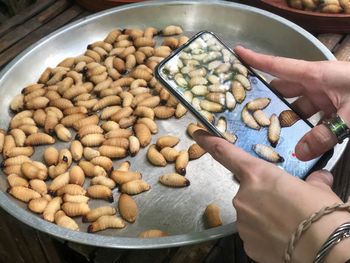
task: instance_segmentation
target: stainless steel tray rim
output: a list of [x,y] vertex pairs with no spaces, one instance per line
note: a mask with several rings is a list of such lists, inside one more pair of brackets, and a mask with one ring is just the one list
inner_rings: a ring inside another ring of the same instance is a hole
[[330,50],[326,48],[323,44],[310,33],[301,27],[286,19],[270,12],[257,8],[242,4],[218,0],[206,1],[195,0],[185,1],[180,1],[176,0],[170,1],[164,1],[161,0],[157,1],[148,1],[140,3],[129,4],[124,6],[111,8],[88,16],[80,19],[74,22],[70,23],[55,31],[30,46],[17,55],[0,73],[0,81],[10,70],[28,54],[30,50],[36,49],[53,38],[53,37],[57,37],[67,31],[99,18],[113,13],[117,11],[119,12],[144,6],[156,6],[161,3],[165,5],[174,5],[178,4],[185,5],[191,5],[195,4],[208,5],[214,3],[221,6],[233,7],[246,11],[251,11],[270,18],[287,26],[302,35],[310,41],[323,53],[324,53],[328,60],[336,60],[336,59]]
[[[223,237],[236,231],[235,224],[231,223],[220,227],[192,233],[188,234],[183,234],[160,238],[144,239],[113,236],[107,236],[96,234],[90,234],[82,232],[78,232],[62,228],[56,225],[46,221],[26,210],[21,208],[15,203],[4,193],[0,191],[0,203],[1,207],[14,217],[19,219],[26,224],[34,228],[59,238],[87,245],[91,245],[99,247],[117,248],[138,249],[143,248],[152,249],[169,247],[186,245]],[[253,12],[270,18],[285,25],[291,29],[297,32],[309,41],[324,54],[327,59],[332,60],[336,59],[333,55],[323,44],[302,28],[287,20],[269,12],[256,8],[236,3],[220,1],[147,1],[147,2],[132,4],[103,11],[78,20],[63,27],[50,34],[32,45],[23,51],[2,70],[0,74],[0,83],[5,76],[19,63],[33,50],[40,48],[42,45],[54,38],[58,37],[65,32],[99,18],[113,13],[140,7],[146,7],[158,6],[159,4],[166,5],[208,5],[213,4],[225,7],[233,7],[240,10]],[[342,152],[345,148],[347,144],[338,145],[338,151]],[[336,164],[332,163],[329,170]]]

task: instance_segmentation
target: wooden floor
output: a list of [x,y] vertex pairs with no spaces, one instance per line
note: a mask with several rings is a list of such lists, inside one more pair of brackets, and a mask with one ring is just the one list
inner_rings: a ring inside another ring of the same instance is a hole
[[[176,262],[222,262],[239,263],[252,262],[246,256],[242,248],[242,243],[237,234],[221,239],[187,247],[155,250],[127,250],[105,249],[83,246],[67,242],[56,240],[23,224],[0,209],[0,262],[34,262],[38,263],[91,262],[101,263],[110,262]],[[0,68],[2,68],[20,52],[43,37],[70,22],[90,14],[88,11],[68,0],[37,0],[36,4],[11,19],[0,27]],[[335,176],[334,189],[343,200],[347,199],[350,189],[350,161],[350,149],[348,146],[346,152],[337,165],[333,172]],[[317,36],[334,54],[339,60],[350,61],[350,35],[330,34],[325,34]]]

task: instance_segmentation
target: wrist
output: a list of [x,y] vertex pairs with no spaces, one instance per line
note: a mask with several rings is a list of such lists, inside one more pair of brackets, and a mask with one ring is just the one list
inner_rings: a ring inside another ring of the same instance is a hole
[[[346,222],[350,222],[350,213],[345,211],[337,211],[323,217],[318,221],[312,224],[310,228],[308,229],[300,240],[295,249],[293,258],[293,262],[296,263],[313,262],[319,249],[324,243],[333,231],[340,225]],[[345,245],[349,245],[350,238],[346,238],[348,239],[344,240],[331,249],[329,254],[326,259],[326,262],[338,263],[343,263],[350,258],[350,249]],[[347,247],[349,251],[343,251]],[[340,243],[345,242],[344,245]]]
[[344,263],[350,260],[350,238],[345,238],[339,243],[333,247],[328,255],[325,260],[325,263]]

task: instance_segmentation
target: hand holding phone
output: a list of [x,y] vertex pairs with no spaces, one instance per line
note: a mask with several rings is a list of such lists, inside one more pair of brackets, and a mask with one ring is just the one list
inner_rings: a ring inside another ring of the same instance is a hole
[[159,64],[156,70],[156,76],[167,89],[213,134],[224,138],[250,153],[273,163],[290,173],[302,178],[306,176],[308,172],[317,162],[319,158],[306,162],[302,162],[295,157],[294,150],[295,145],[304,134],[312,128],[311,123],[300,118],[291,108],[287,101],[272,89],[268,85],[262,78],[246,65],[220,40],[213,33],[204,31],[199,33],[183,46]]

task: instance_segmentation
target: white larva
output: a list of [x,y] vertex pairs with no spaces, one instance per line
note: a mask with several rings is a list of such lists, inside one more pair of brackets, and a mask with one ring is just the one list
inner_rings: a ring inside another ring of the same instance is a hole
[[252,146],[252,148],[257,155],[266,160],[270,162],[277,163],[284,162],[284,158],[277,153],[272,147],[261,144],[256,144]]

